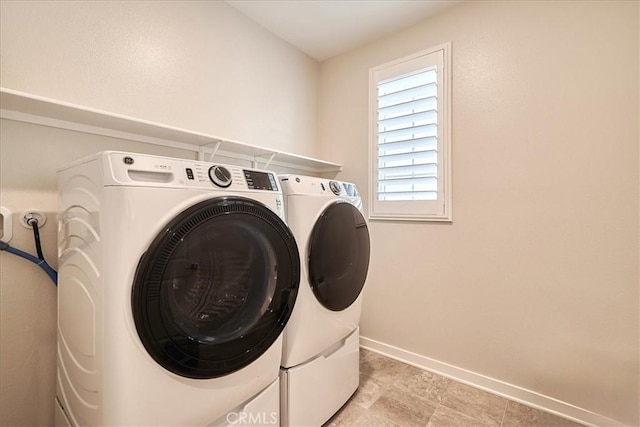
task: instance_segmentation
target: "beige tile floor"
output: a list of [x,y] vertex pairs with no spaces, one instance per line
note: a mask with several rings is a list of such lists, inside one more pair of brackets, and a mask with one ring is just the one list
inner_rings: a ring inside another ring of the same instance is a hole
[[324,427],[356,427],[360,426],[391,427],[518,427],[522,426],[549,427],[576,427],[581,425],[574,422],[503,398],[391,359],[361,348],[360,359],[360,388],[334,417],[326,423]]

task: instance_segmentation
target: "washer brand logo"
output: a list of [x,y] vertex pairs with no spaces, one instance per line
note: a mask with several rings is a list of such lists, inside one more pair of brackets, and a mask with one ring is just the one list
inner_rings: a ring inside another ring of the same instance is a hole
[[277,412],[269,412],[271,413],[263,412],[252,413],[240,412],[230,412],[226,417],[227,422],[232,425],[242,426],[243,425],[277,425],[279,421]]
[[128,165],[130,165],[134,163],[134,159],[132,157],[128,156],[127,156],[123,158],[123,162]]

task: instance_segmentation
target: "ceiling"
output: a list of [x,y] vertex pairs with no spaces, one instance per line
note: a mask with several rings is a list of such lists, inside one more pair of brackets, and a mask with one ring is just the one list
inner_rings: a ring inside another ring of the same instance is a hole
[[244,0],[226,0],[227,3],[259,24],[288,42],[318,61],[324,60],[370,42],[417,23],[424,19],[456,4],[458,0],[264,0],[260,1]]

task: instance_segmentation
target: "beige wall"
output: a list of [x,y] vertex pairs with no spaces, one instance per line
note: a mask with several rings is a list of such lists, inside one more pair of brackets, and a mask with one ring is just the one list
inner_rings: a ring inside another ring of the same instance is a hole
[[313,157],[316,153],[317,99],[317,62],[310,58],[248,19],[222,1],[102,1],[1,1],[0,47],[1,57],[0,80],[3,87],[43,96],[252,144],[271,147]]
[[342,178],[355,181],[365,193],[368,187],[367,160],[368,69],[374,66],[451,40],[453,59],[452,133],[453,137],[453,224],[371,222],[372,258],[362,317],[362,336],[521,387],[631,425],[638,425],[639,301],[638,248],[639,49],[638,2],[467,2],[398,34],[320,64],[320,153],[344,164]]
[[[317,63],[250,21],[222,2],[17,2],[1,1],[0,6],[0,26],[1,86],[134,117],[310,156],[316,155],[317,121]],[[55,289],[41,270],[19,258],[0,252],[0,426],[52,425],[55,388],[55,340],[56,298]],[[57,169],[75,159],[106,149],[132,151],[194,159],[194,153],[0,119],[0,204],[11,209],[16,216],[28,208],[38,208],[46,213],[48,220],[41,233],[46,259],[55,267],[56,251]],[[35,254],[31,231],[18,226],[14,217],[14,236],[11,245]]]

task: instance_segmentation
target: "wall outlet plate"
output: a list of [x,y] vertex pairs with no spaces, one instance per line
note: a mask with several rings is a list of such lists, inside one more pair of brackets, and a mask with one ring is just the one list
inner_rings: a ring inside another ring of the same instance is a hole
[[7,243],[11,240],[12,236],[12,232],[13,220],[12,212],[7,208],[3,206],[0,206],[0,238],[3,242]]

